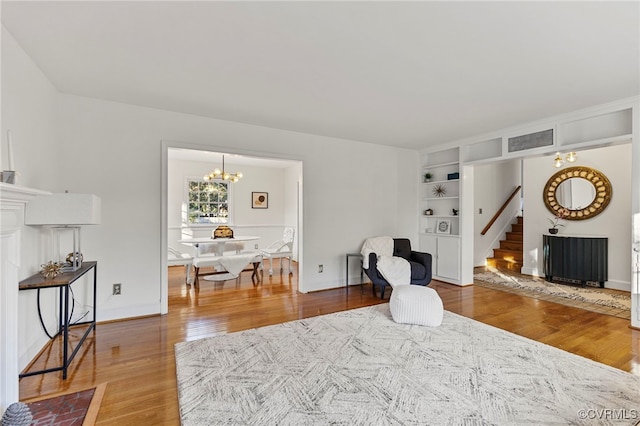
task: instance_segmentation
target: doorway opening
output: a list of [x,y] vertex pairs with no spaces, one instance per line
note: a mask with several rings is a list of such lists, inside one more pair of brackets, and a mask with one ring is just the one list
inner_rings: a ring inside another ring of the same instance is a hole
[[[236,235],[250,235],[256,237],[244,247],[248,250],[258,250],[281,238],[286,227],[293,227],[295,232],[293,259],[297,263],[299,276],[302,269],[302,161],[266,153],[238,151],[226,148],[202,146],[172,142],[163,142],[162,160],[161,275],[161,313],[168,313],[168,249],[183,253],[195,254],[194,247],[180,242],[186,238],[211,237],[220,220],[232,229]],[[222,166],[222,155],[226,170],[242,173],[242,178],[227,185],[228,193],[211,204],[226,209],[225,215],[208,223],[201,220],[194,220],[194,205],[190,199],[189,184],[203,180],[204,175]],[[256,192],[268,196],[268,204],[256,207],[252,199]],[[265,278],[270,277],[265,269]]]

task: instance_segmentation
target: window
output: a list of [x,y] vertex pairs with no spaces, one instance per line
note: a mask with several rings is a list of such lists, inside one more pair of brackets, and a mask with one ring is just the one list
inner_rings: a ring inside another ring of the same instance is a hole
[[197,180],[188,180],[188,222],[192,224],[195,223],[227,223],[229,215],[228,206],[228,182],[221,182]]

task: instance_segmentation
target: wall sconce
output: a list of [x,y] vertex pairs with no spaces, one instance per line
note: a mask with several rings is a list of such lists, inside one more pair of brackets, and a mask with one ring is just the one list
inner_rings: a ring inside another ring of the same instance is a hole
[[[80,232],[80,225],[88,225],[101,224],[101,199],[93,194],[80,194],[61,193],[37,197],[27,203],[25,210],[25,225],[51,225],[53,252],[53,260],[63,265],[62,271],[75,271],[81,267],[82,259]],[[68,256],[60,252],[60,234],[65,231],[72,231],[73,249]]]
[[563,166],[566,158],[566,162],[571,163],[575,162],[577,160],[577,156],[576,152],[570,151],[572,152],[567,153],[565,159],[563,159],[560,153],[561,152],[557,152],[554,161],[553,165],[557,168],[559,168]]

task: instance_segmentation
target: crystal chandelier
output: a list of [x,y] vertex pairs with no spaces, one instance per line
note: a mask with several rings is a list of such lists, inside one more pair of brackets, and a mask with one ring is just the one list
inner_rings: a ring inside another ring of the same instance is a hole
[[222,171],[218,167],[211,172],[203,177],[204,180],[207,181],[216,179],[225,181],[236,182],[244,175],[240,172],[234,173],[230,173],[225,171],[224,155],[222,157]]

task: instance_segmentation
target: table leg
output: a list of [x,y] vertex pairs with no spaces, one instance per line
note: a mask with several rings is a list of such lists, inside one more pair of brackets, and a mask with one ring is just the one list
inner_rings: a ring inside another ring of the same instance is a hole
[[346,294],[348,297],[349,287],[348,281],[349,273],[349,255],[347,255],[345,256],[346,264],[346,275],[345,280]]
[[64,286],[64,302],[65,306],[64,311],[64,320],[63,343],[63,380],[67,378],[68,360],[68,349],[69,327],[69,285]]

